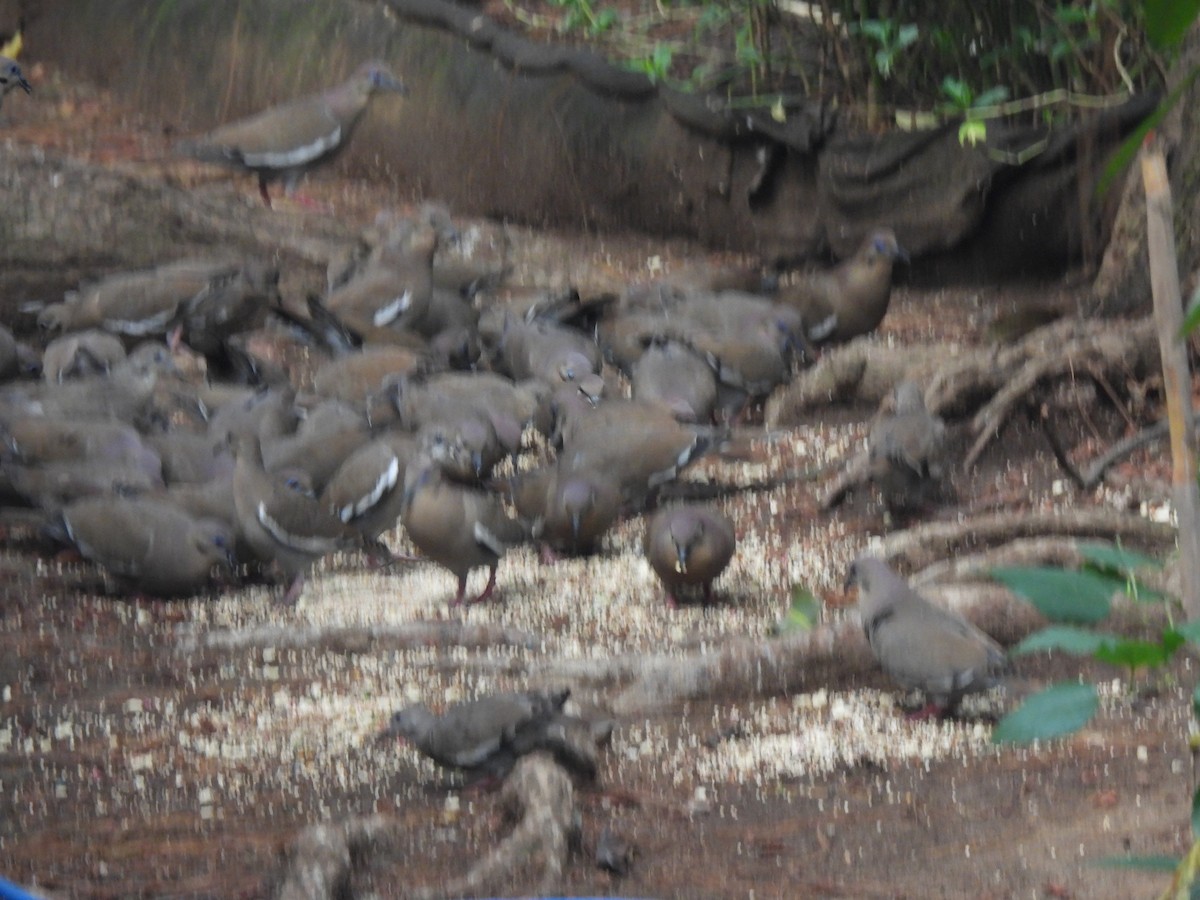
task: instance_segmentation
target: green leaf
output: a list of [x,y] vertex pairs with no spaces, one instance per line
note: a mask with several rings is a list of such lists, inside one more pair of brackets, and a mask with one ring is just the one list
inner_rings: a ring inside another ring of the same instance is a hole
[[919,26],[915,24],[907,24],[900,27],[897,35],[897,39],[895,43],[895,49],[899,50],[908,47],[916,41],[919,35]]
[[618,22],[618,15],[616,11],[612,9],[606,9],[599,12],[596,16],[591,27],[593,34],[601,34],[611,29]]
[[823,608],[819,599],[805,585],[795,585],[792,590],[792,602],[786,615],[775,624],[773,631],[777,634],[786,634],[798,631],[806,631],[810,630],[821,621]]
[[1200,302],[1197,302],[1200,298],[1194,297],[1193,301],[1186,314],[1184,322],[1180,332],[1180,337],[1185,337],[1191,334],[1200,324]]
[[1007,87],[1003,86],[996,86],[985,91],[974,100],[972,106],[976,108],[991,106],[1004,102],[1009,97],[1009,91]]
[[1116,636],[1099,633],[1070,626],[1050,626],[1028,636],[1010,651],[1011,655],[1021,655],[1046,650],[1057,650],[1081,656],[1090,656],[1107,643],[1118,640]]
[[1082,542],[1077,545],[1080,553],[1085,559],[1099,567],[1124,574],[1140,568],[1151,568],[1160,569],[1164,566],[1161,561],[1152,557],[1111,544],[1099,542]]
[[1176,47],[1182,40],[1188,29],[1200,11],[1200,0],[1144,0],[1144,26],[1146,35],[1152,45],[1159,50],[1166,50]]
[[881,44],[887,44],[889,40],[892,24],[890,21],[871,20],[866,20],[859,24],[858,30],[864,35],[875,40]]
[[1094,717],[1099,705],[1099,699],[1094,685],[1067,682],[1057,684],[1028,698],[1020,707],[1003,717],[997,725],[991,738],[994,743],[1023,743],[1056,737],[1076,731]]
[[969,86],[962,80],[947,76],[943,81],[941,87],[942,92],[950,99],[953,104],[963,110],[967,109],[972,105],[973,93]]
[[1074,572],[1048,567],[1012,567],[992,570],[990,574],[1015,593],[1025,598],[1051,621],[1078,624],[1093,624],[1104,619],[1110,611],[1112,594],[1125,588],[1124,581],[1089,572]]
[[1094,655],[1097,660],[1110,664],[1124,666],[1132,669],[1162,665],[1169,660],[1173,652],[1162,642],[1128,639],[1121,639],[1114,642],[1107,642],[1096,650]]
[[1199,683],[1195,689],[1194,688],[1192,699],[1194,719],[1200,720],[1200,685]]
[[1095,864],[1103,867],[1162,872],[1174,872],[1179,864],[1179,859],[1169,856],[1149,855],[1147,856],[1130,856],[1108,857],[1097,860]]
[[969,145],[974,146],[979,143],[985,141],[987,136],[987,125],[985,121],[968,119],[961,124],[958,131],[958,138],[960,145]]

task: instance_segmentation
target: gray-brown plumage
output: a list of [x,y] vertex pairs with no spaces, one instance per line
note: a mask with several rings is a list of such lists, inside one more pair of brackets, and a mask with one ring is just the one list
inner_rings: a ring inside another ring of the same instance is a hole
[[895,387],[869,432],[868,443],[869,477],[879,490],[886,508],[891,515],[904,515],[925,511],[947,495],[942,461],[945,445],[945,424],[926,409],[920,386],[910,381],[902,381]]
[[680,471],[717,443],[718,435],[714,430],[681,424],[664,408],[635,401],[613,400],[602,404],[572,423],[564,435],[558,465],[567,470],[603,472],[617,483],[626,502],[636,506],[654,489],[676,478]]
[[100,329],[86,329],[65,334],[49,341],[42,355],[42,375],[44,380],[51,383],[58,383],[71,378],[108,374],[112,368],[126,358],[126,351],[123,343],[117,336]]
[[717,382],[712,367],[700,354],[683,343],[667,339],[651,343],[634,365],[631,374],[632,395],[634,399],[664,406],[679,420],[685,422],[710,422],[717,402]]
[[323,490],[321,500],[343,523],[357,530],[379,552],[379,536],[397,524],[403,507],[405,475],[408,466],[418,453],[418,444],[414,436],[398,433],[388,433],[370,440],[345,459]]
[[500,340],[498,366],[517,381],[536,378],[551,384],[578,380],[585,376],[599,371],[602,361],[599,346],[581,332],[543,319],[529,321],[508,321]]
[[32,93],[32,87],[25,77],[18,63],[14,60],[5,56],[0,56],[0,105],[9,93],[19,88],[28,94]]
[[366,409],[369,399],[401,377],[413,374],[425,366],[426,358],[423,353],[407,348],[375,345],[366,347],[362,351],[350,353],[320,365],[313,377],[313,389],[322,396],[341,400],[361,409]]
[[13,418],[23,415],[40,415],[61,420],[106,418],[131,423],[144,419],[154,408],[155,393],[160,377],[176,372],[171,354],[165,345],[147,342],[134,350],[106,376],[92,376],[69,380],[60,384],[8,382],[0,392],[0,417]]
[[124,498],[111,495],[76,501],[61,510],[61,526],[65,536],[85,558],[103,567],[133,590],[156,596],[182,596],[194,594],[208,587],[219,572],[228,572],[232,566],[233,535],[226,524],[210,519],[196,519],[167,501],[154,498]]
[[885,672],[903,688],[921,690],[931,702],[919,715],[952,713],[965,694],[985,691],[995,685],[1008,662],[1001,647],[992,639],[956,613],[933,604],[911,588],[905,580],[880,559],[864,556],[856,560],[850,568],[847,581],[860,587],[858,607],[865,633],[873,651]]
[[297,490],[279,475],[268,472],[264,469],[261,442],[256,434],[240,436],[233,445],[235,460],[233,484],[239,531],[247,544],[253,548],[259,559],[275,561],[290,581],[282,602],[294,604],[303,589],[306,572],[315,561],[332,552],[362,544],[359,534],[341,521],[314,496]]
[[407,92],[405,86],[380,62],[367,62],[360,66],[345,82],[322,92],[297,98],[249,117],[226,124],[203,136],[177,145],[177,152],[208,162],[226,165],[256,173],[263,202],[270,207],[268,183],[282,179],[289,194],[304,173],[334,156],[346,143],[372,95],[377,91]]
[[706,603],[712,600],[712,583],[727,567],[736,549],[736,537],[731,520],[714,510],[699,506],[676,506],[659,510],[647,520],[643,546],[644,554],[666,589],[669,606],[675,606],[678,593],[700,587]]
[[620,516],[622,501],[619,485],[604,472],[591,470],[575,471],[558,466],[549,466],[520,473],[510,483],[511,495],[518,514],[529,525],[531,536],[542,543],[544,561],[553,561],[554,554],[583,555],[595,552],[603,536]]
[[572,718],[562,711],[570,692],[566,689],[557,691],[534,691],[493,695],[453,705],[438,716],[422,703],[397,711],[381,736],[405,738],[422,753],[444,767],[462,770],[474,777],[503,778],[521,756],[540,750],[551,752],[568,769],[589,778],[594,777],[596,768],[594,739],[588,733],[581,742],[572,738],[580,732],[570,727]]
[[177,332],[187,344],[203,354],[215,353],[223,339],[262,323],[268,305],[277,298],[278,271],[255,262],[235,263],[224,261],[184,260],[141,271],[117,273],[68,293],[64,302],[48,306],[38,315],[39,326],[55,333],[99,328],[128,341],[167,337]]
[[452,411],[446,418],[425,425],[418,434],[418,441],[422,451],[442,469],[443,473],[455,480],[466,483],[477,483],[487,477],[498,463],[509,455],[510,450],[498,436],[491,420],[482,414],[470,411]]
[[360,273],[330,293],[324,305],[349,329],[368,342],[380,330],[408,330],[419,333],[433,296],[433,258],[439,244],[441,232],[437,226],[427,222],[412,222],[407,224],[402,237],[396,237],[397,245],[388,253],[370,264]]
[[814,344],[846,341],[876,329],[886,314],[890,299],[893,262],[897,259],[908,259],[890,228],[880,228],[868,235],[855,254],[831,269],[804,275],[794,284],[781,289],[778,300],[795,308],[803,318],[805,339]]
[[402,522],[414,546],[432,560],[452,572],[459,581],[451,606],[463,604],[468,574],[473,569],[486,566],[490,571],[485,589],[469,603],[483,602],[491,597],[495,589],[498,564],[508,547],[523,540],[526,534],[520,523],[508,516],[497,496],[447,479],[434,461],[422,459],[410,465],[406,473]]

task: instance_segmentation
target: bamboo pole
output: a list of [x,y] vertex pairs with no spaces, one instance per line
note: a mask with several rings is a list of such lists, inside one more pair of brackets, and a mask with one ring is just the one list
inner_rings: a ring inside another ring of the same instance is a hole
[[1182,330],[1183,312],[1174,237],[1172,199],[1164,155],[1152,133],[1140,152],[1141,171],[1146,193],[1148,247],[1152,293],[1161,355],[1173,467],[1172,489],[1177,518],[1183,607],[1187,620],[1200,620],[1200,489],[1197,485],[1197,444],[1191,400],[1191,377]]

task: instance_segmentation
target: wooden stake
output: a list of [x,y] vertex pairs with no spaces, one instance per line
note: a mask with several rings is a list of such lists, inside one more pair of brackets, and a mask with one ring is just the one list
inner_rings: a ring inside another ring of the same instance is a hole
[[1197,444],[1191,400],[1191,377],[1182,330],[1183,312],[1173,225],[1172,197],[1163,152],[1152,133],[1142,147],[1140,158],[1146,197],[1148,245],[1152,292],[1161,354],[1173,466],[1173,496],[1177,517],[1183,607],[1187,620],[1200,620],[1200,489],[1197,485]]

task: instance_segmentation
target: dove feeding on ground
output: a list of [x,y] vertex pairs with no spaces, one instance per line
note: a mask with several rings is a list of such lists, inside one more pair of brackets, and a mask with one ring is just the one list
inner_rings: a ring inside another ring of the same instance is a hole
[[986,691],[995,685],[1007,664],[1007,657],[998,643],[957,613],[934,604],[917,592],[882,559],[863,555],[852,563],[846,581],[859,586],[858,607],[865,633],[874,654],[886,674],[903,688],[921,690],[930,702],[914,716],[921,717],[937,714],[943,717],[953,714],[964,695]]

